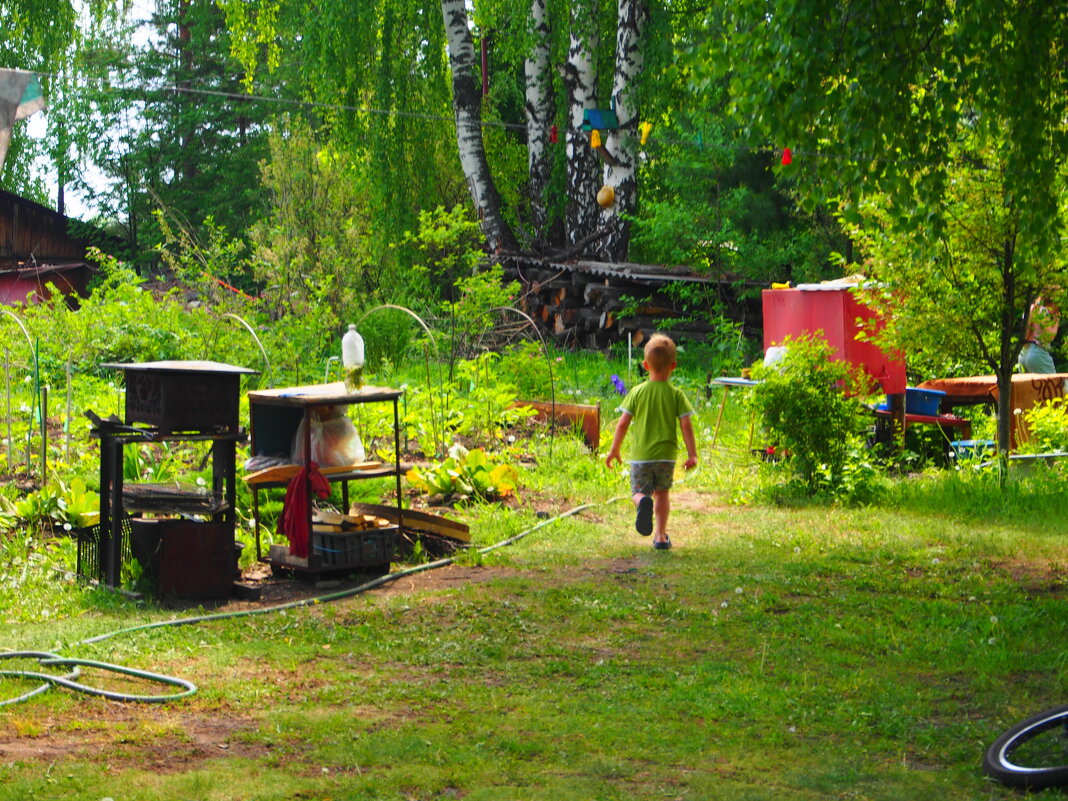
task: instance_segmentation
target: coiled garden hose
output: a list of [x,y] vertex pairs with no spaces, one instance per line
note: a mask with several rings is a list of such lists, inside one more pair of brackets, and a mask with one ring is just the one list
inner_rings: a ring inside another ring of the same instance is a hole
[[[36,659],[41,667],[73,667],[72,671],[63,676],[34,670],[0,670],[0,676],[21,679],[39,680],[43,683],[23,694],[0,702],[0,707],[23,702],[56,686],[117,701],[151,703],[162,703],[187,697],[197,693],[197,686],[188,680],[99,661],[63,657],[49,652],[35,651],[0,652],[0,659]],[[330,602],[354,596],[407,576],[450,565],[456,561],[452,556],[375,578],[356,587],[338,592],[267,607],[174,619],[124,628],[79,641],[76,645],[95,644],[121,635],[140,631],[265,614]],[[81,667],[94,668],[161,684],[183,688],[181,692],[169,694],[143,695],[115,692],[91,686],[78,681]],[[478,549],[477,554],[485,554],[512,544],[553,523],[596,506],[605,505],[624,499],[621,495],[603,502],[583,504],[543,521],[500,542]]]

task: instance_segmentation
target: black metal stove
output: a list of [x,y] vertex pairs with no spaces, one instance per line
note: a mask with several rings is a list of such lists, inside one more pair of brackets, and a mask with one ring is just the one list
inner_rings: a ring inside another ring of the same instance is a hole
[[[234,570],[235,444],[245,437],[239,426],[240,376],[255,374],[255,370],[209,361],[160,361],[154,362],[103,365],[123,371],[127,387],[124,422],[91,416],[95,424],[91,434],[100,439],[100,493],[99,578],[112,587],[120,582],[124,553],[129,553],[123,535],[134,537],[133,549],[143,566],[157,576],[161,595],[186,598],[215,598],[230,595]],[[202,441],[211,443],[212,487],[202,488],[197,486],[134,484],[124,487],[122,448],[128,443]]]

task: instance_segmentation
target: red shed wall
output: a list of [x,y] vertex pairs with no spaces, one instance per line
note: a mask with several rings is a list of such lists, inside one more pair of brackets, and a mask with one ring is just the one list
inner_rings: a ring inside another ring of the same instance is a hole
[[857,320],[869,320],[877,318],[872,310],[858,303],[848,288],[838,289],[786,289],[764,290],[762,294],[765,349],[782,343],[787,336],[796,337],[806,333],[814,334],[820,331],[833,348],[835,358],[864,368],[867,373],[879,383],[886,394],[904,393],[906,386],[905,364],[902,359],[891,357],[870,342],[856,340],[858,329]]

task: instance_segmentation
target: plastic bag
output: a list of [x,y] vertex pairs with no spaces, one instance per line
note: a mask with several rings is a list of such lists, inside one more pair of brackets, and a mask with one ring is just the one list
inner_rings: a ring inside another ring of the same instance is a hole
[[302,418],[293,440],[292,459],[296,464],[306,464],[305,453],[305,420],[310,420],[310,441],[311,459],[321,467],[338,467],[352,465],[365,460],[365,450],[353,423],[339,407],[313,407],[306,418]]

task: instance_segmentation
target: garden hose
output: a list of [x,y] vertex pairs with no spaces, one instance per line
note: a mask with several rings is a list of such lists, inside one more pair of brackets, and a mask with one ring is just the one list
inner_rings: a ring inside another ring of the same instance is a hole
[[[32,670],[0,670],[0,677],[37,680],[43,683],[23,694],[0,702],[0,707],[25,701],[56,686],[117,701],[151,703],[160,703],[188,697],[197,692],[196,684],[184,679],[97,661],[63,657],[49,652],[33,651],[0,652],[0,659],[36,659],[42,667],[73,667],[65,676]],[[354,596],[407,576],[450,565],[456,561],[452,556],[414,566],[378,577],[356,587],[337,592],[268,607],[180,618],[124,628],[79,641],[75,645],[95,644],[120,635],[147,630],[265,614],[330,602]],[[89,667],[158,683],[182,688],[182,692],[160,695],[142,695],[114,692],[90,686],[78,681],[81,667]],[[479,555],[513,544],[546,526],[590,508],[623,500],[623,495],[601,502],[584,504],[547,519],[504,540],[477,550]]]

